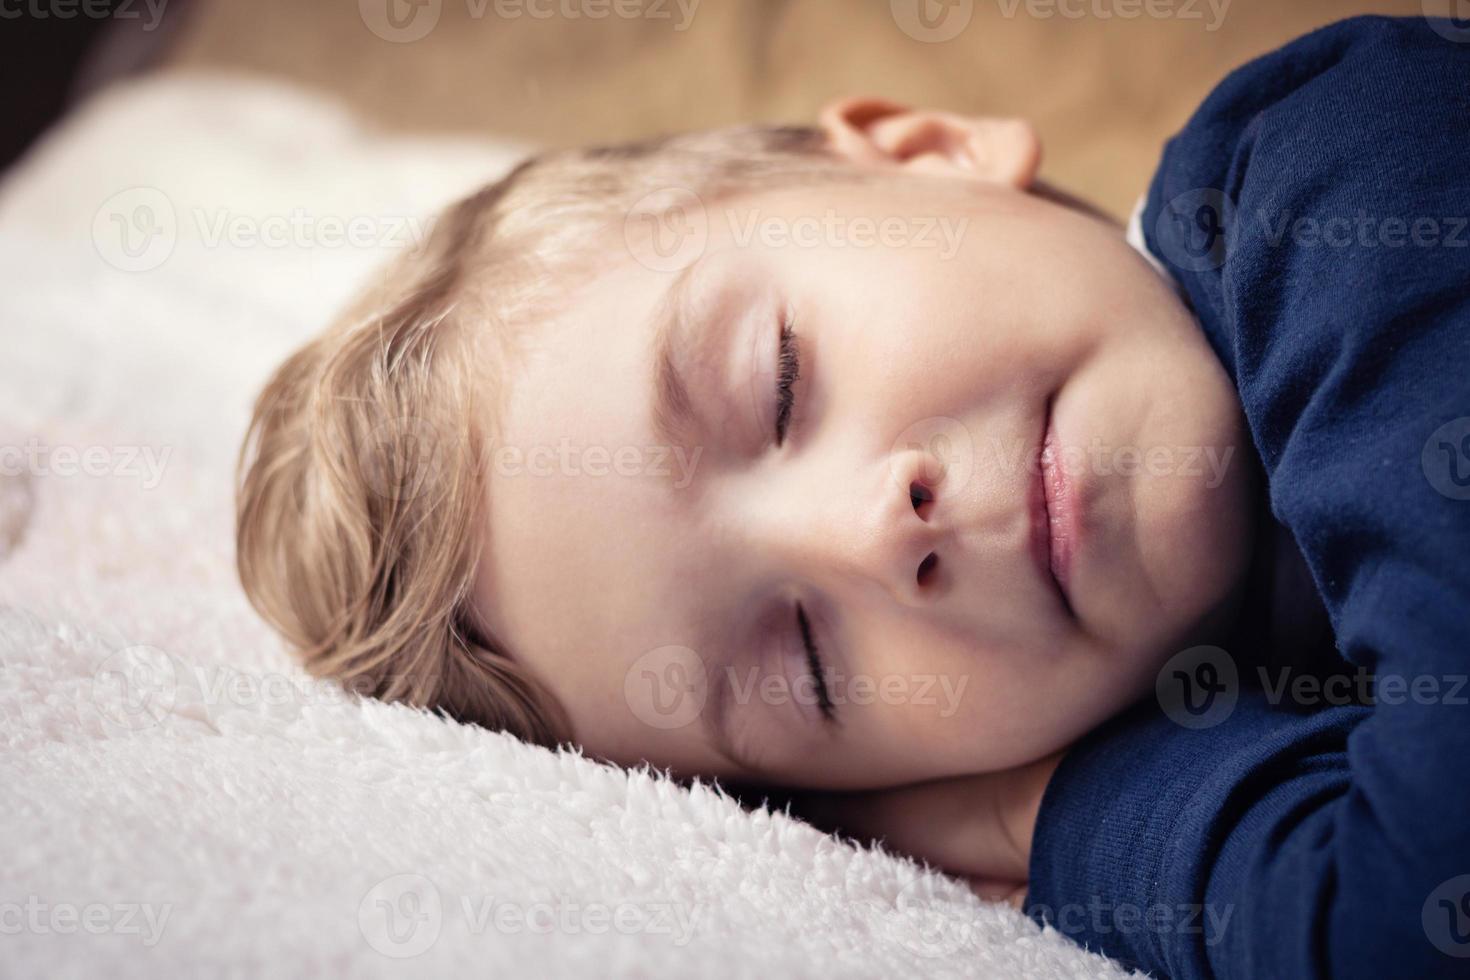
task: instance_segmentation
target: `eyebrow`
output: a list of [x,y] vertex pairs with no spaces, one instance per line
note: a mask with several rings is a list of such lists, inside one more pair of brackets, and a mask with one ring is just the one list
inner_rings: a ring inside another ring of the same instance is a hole
[[653,343],[653,376],[652,419],[657,438],[667,447],[681,446],[687,448],[697,424],[697,415],[687,382],[682,374],[676,349],[686,335],[689,318],[690,280],[698,262],[686,266],[668,286],[655,315]]
[[707,696],[704,709],[701,713],[701,725],[712,746],[722,757],[749,773],[755,773],[755,768],[745,756],[737,749],[732,729],[734,690],[730,677],[730,665],[722,660],[714,675],[708,679]]
[[[654,317],[652,416],[656,437],[667,445],[689,447],[698,424],[697,413],[677,355],[678,346],[686,337],[690,319],[690,282],[699,263],[695,262],[681,270],[665,291]],[[719,755],[748,774],[757,773],[757,767],[738,749],[733,729],[735,691],[728,659],[721,657],[712,671],[707,672],[706,700],[700,714],[700,727],[711,745]],[[711,644],[705,643],[701,647],[708,650]]]

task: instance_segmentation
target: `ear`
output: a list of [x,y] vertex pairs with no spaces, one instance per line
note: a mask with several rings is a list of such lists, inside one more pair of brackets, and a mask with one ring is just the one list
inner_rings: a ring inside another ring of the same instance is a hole
[[831,151],[859,166],[906,169],[913,172],[991,182],[1026,190],[1034,183],[1041,159],[1041,143],[1033,126],[1026,120],[964,116],[933,110],[914,109],[872,97],[853,97],[828,104],[819,115],[819,125],[827,137]]

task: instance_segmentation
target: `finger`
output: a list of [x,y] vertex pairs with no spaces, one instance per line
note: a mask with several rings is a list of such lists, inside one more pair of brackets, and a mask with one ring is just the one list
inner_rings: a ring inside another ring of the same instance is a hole
[[999,815],[993,780],[985,775],[908,786],[882,791],[847,794],[824,794],[804,801],[798,812],[826,830],[836,828],[863,841],[879,841],[892,850],[920,859],[954,873],[1014,882],[1024,879],[1028,871],[1026,856],[1019,854]]
[[986,901],[1003,902],[1009,904],[1018,909],[1022,909],[1028,887],[1027,883],[971,875],[966,877],[967,883],[974,894]]

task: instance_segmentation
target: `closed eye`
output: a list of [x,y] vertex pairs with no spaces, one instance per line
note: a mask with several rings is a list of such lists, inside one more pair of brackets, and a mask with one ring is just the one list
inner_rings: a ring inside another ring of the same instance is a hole
[[786,439],[796,402],[795,386],[800,377],[800,358],[799,343],[790,318],[783,322],[779,340],[775,398],[775,442],[779,448]]
[[835,705],[831,697],[827,682],[825,667],[814,639],[810,623],[801,604],[797,602],[796,609],[797,624],[818,701],[818,705],[824,717],[829,721],[835,720]]

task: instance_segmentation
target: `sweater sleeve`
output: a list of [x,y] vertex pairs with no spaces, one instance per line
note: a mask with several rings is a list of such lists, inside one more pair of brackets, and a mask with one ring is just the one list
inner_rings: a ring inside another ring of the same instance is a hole
[[1071,751],[1046,790],[1033,845],[1029,910],[1076,940],[1158,975],[1183,978],[1470,976],[1470,510],[1470,45],[1455,42],[1451,24],[1363,17],[1319,31],[1232,74],[1166,149],[1142,219],[1148,246],[1176,276],[1238,389],[1265,472],[1272,514],[1296,539],[1327,609],[1340,654],[1370,682],[1371,705],[1330,707],[1320,691],[1307,695],[1285,676],[1261,677],[1260,689],[1198,675],[1230,702],[1202,723],[1182,719],[1176,705],[1147,703],[1093,733]]

